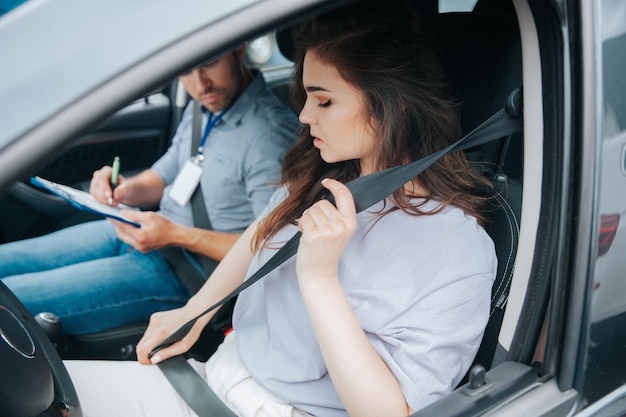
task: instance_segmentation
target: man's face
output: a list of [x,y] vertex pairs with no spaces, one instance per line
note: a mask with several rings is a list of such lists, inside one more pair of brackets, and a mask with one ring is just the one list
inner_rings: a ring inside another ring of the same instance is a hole
[[215,60],[207,62],[180,76],[180,80],[191,97],[203,105],[209,110],[213,112],[220,112],[227,108],[236,98],[244,87],[244,76],[242,62],[244,55],[244,48],[223,56]]

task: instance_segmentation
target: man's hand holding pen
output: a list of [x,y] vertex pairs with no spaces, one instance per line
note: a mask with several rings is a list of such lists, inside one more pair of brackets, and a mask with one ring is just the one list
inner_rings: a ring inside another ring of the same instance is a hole
[[116,205],[119,203],[125,193],[125,187],[123,186],[124,178],[120,173],[120,162],[119,157],[115,157],[112,166],[105,166],[93,173],[89,191],[92,196],[98,201],[111,206]]

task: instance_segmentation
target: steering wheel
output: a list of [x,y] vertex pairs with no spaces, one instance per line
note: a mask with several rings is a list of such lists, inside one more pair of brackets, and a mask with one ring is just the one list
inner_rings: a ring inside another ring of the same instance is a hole
[[67,415],[74,417],[82,417],[82,412],[76,391],[61,359],[54,346],[31,315],[9,289],[0,280],[0,417],[58,416]]

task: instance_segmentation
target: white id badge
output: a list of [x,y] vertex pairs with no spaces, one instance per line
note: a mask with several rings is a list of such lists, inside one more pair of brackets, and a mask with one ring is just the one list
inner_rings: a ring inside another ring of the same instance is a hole
[[199,184],[202,172],[202,168],[190,160],[188,160],[185,164],[183,168],[178,174],[174,181],[170,190],[169,195],[178,205],[183,206],[188,203],[193,193]]

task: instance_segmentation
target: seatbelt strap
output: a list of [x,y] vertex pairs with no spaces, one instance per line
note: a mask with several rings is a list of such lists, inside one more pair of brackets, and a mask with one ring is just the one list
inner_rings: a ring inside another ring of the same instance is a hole
[[[200,182],[191,198],[192,209],[194,221],[194,225],[204,229],[211,230],[212,226],[205,206],[201,184]],[[202,112],[199,103],[193,100],[192,127],[191,156],[194,157],[200,144],[201,137]]]
[[235,413],[225,405],[205,381],[193,368],[182,355],[179,355],[168,359],[158,364],[160,369],[171,384],[194,412],[200,417],[236,417]]
[[[381,201],[424,171],[441,157],[448,153],[464,150],[473,147],[519,132],[523,129],[521,101],[521,88],[512,92],[507,105],[468,134],[453,144],[439,151],[406,165],[391,168],[358,178],[345,184],[353,195],[357,213],[362,211]],[[156,352],[181,340],[189,331],[199,318],[219,307],[259,280],[296,253],[301,234],[299,230],[278,252],[237,288],[228,295],[185,324],[153,349],[149,355],[150,359]],[[179,393],[191,407],[191,393],[174,385]],[[202,406],[198,410],[191,408],[201,417],[210,417],[209,411]],[[172,366],[162,365],[171,359],[159,363],[159,367],[165,374],[172,373]],[[205,381],[201,381],[203,387],[197,387],[193,390],[212,391]],[[193,373],[197,374],[186,361],[177,360],[181,367],[186,365]],[[235,416],[227,413],[216,415]],[[333,201],[332,196],[328,199]]]
[[[439,151],[406,165],[391,168],[360,177],[345,184],[353,196],[357,213],[365,210],[388,196],[417,176],[444,155],[451,152],[459,151],[486,143],[504,137],[522,130],[523,126],[520,112],[514,107],[510,110],[508,105],[480,125],[467,135],[453,144]],[[150,356],[162,349],[176,342],[184,337],[199,318],[224,304],[290,258],[296,253],[301,233],[298,231],[282,248],[250,277],[228,295],[188,322],[152,350]],[[521,95],[520,90],[518,89],[511,93]],[[333,201],[332,195],[328,199]]]
[[[205,279],[210,275],[217,265],[218,261],[199,254],[193,254],[180,247],[171,246],[159,249],[159,252],[172,268],[176,275],[191,294],[195,294],[204,283]],[[201,184],[198,185],[191,198],[191,205],[194,222],[194,226],[208,230],[212,230],[212,226],[207,212],[202,191]],[[195,156],[196,152],[201,140],[202,116],[200,105],[195,101],[193,101],[191,148],[191,157]],[[204,274],[200,273],[188,257],[193,256],[202,266]]]

